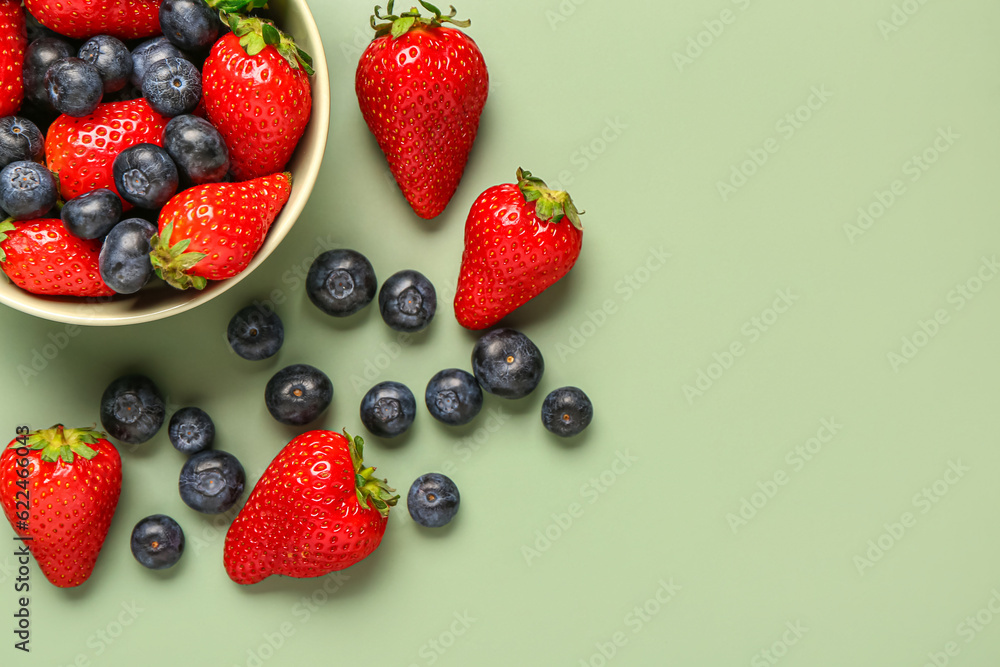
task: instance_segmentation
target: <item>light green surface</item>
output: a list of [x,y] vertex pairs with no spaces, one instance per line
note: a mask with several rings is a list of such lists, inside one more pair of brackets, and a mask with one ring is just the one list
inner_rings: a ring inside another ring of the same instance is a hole
[[[478,422],[457,431],[438,425],[421,406],[413,432],[397,445],[370,439],[369,458],[402,491],[419,474],[451,465],[464,502],[457,521],[439,534],[419,529],[400,506],[376,555],[328,582],[273,579],[247,589],[230,583],[221,565],[224,529],[185,507],[175,491],[181,460],[163,434],[134,452],[123,450],[125,482],[119,510],[93,578],[78,590],[57,591],[32,569],[32,654],[23,656],[2,624],[1,664],[200,665],[600,665],[618,639],[611,665],[688,665],[993,665],[1000,652],[1000,573],[998,432],[1000,287],[992,264],[1000,251],[995,199],[1000,141],[997,31],[1000,5],[989,1],[801,3],[790,0],[634,3],[558,0],[461,3],[491,70],[491,90],[479,139],[459,191],[440,221],[419,222],[388,181],[385,164],[358,113],[352,80],[371,5],[355,0],[313,4],[330,58],[334,118],[321,181],[298,225],[259,272],[203,308],[154,324],[64,335],[65,327],[3,309],[3,428],[92,423],[103,386],[125,370],[149,373],[169,395],[172,408],[197,403],[216,418],[219,447],[237,454],[254,480],[294,431],[277,425],[262,408],[263,384],[282,365],[307,361],[328,371],[337,390],[323,427],[360,429],[356,406],[376,374],[421,389],[437,369],[467,365],[474,337],[455,324],[451,306],[466,213],[477,194],[523,167],[568,187],[586,213],[584,253],[571,276],[509,320],[537,341],[548,363],[537,394],[515,404],[490,397]],[[346,246],[367,253],[381,278],[405,267],[423,270],[443,294],[438,320],[389,359],[395,337],[372,308],[345,322],[332,321],[308,304],[299,276],[317,253]],[[229,353],[222,334],[233,311],[274,291],[288,342],[275,362],[252,365]],[[135,521],[157,511],[175,516],[189,536],[188,554],[166,574],[144,571],[130,556],[127,538]],[[547,435],[537,413],[547,390],[577,384],[595,400],[596,418],[586,437],[567,444]],[[847,234],[859,207],[873,207],[898,180],[892,206],[862,234]],[[51,340],[69,342],[27,386],[17,371]],[[10,626],[15,604],[9,555],[0,557],[0,614]],[[717,186],[749,158],[768,161],[725,198]],[[908,363],[893,365],[888,353],[904,354],[904,336],[926,344]],[[936,316],[943,322],[929,341],[917,332]],[[869,541],[889,549],[867,568]],[[924,172],[910,160],[925,152],[937,161]],[[967,301],[956,288],[966,283],[980,292]],[[795,450],[823,445],[808,461]]]

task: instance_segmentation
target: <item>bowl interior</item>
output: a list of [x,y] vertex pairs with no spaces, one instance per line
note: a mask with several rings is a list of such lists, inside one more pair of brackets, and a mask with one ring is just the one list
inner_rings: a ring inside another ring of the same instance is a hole
[[122,325],[152,321],[189,310],[210,300],[234,286],[248,275],[270,255],[290,230],[301,212],[316,182],[326,145],[329,126],[330,104],[329,80],[325,54],[317,26],[305,0],[272,0],[269,4],[271,15],[283,30],[295,36],[297,43],[313,57],[315,74],[312,78],[312,108],[310,121],[287,169],[293,174],[293,185],[289,200],[272,226],[263,246],[244,272],[237,276],[223,281],[213,281],[202,291],[178,291],[157,280],[135,295],[93,299],[39,296],[24,292],[0,274],[0,302],[21,311],[43,318],[66,323],[88,325]]

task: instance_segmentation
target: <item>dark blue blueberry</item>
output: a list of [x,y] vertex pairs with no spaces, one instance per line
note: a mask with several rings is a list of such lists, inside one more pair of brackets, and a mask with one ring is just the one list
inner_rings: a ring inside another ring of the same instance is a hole
[[578,434],[588,427],[593,417],[593,406],[588,396],[578,388],[569,386],[554,390],[546,398],[543,403],[541,413],[542,422],[546,429],[555,434],[562,437],[570,437]]
[[472,364],[475,376],[484,390],[504,398],[515,399],[525,397],[535,389],[541,380],[544,370],[544,361],[540,351],[529,338],[522,333],[508,328],[500,328],[487,333],[477,341],[472,354]]
[[455,426],[467,424],[478,415],[483,405],[483,396],[481,388],[473,375],[461,369],[447,369],[438,373],[428,382],[425,392],[425,402],[429,412],[436,419],[446,424]]
[[44,138],[38,127],[31,121],[25,118],[16,116],[7,116],[0,119],[0,169],[13,162],[20,161],[27,161],[42,162],[44,154]]
[[125,44],[117,38],[107,35],[97,35],[86,41],[79,50],[78,56],[96,68],[102,80],[104,93],[115,92],[124,88],[127,84],[132,71],[132,61],[131,56]]
[[242,309],[233,316],[228,325],[227,338],[230,345],[236,354],[245,359],[255,361],[266,359],[276,354],[283,344],[284,330],[282,321],[274,311],[253,305]]
[[428,326],[436,311],[436,293],[433,285],[423,274],[414,270],[403,270],[394,274],[387,279],[380,290],[378,298],[379,308],[383,319],[388,326],[397,331],[413,333],[419,331]]
[[76,117],[86,116],[94,112],[101,100],[104,90],[104,85],[96,67],[77,57],[69,57],[57,61],[49,67],[43,79],[50,103],[59,112]]
[[206,49],[214,44],[220,33],[222,26],[217,10],[212,9],[202,0],[163,0],[159,9],[159,23],[164,36],[181,49],[198,51]]
[[373,267],[365,256],[353,250],[345,249],[334,249],[321,254],[313,261],[307,276],[306,286],[308,296],[313,303],[324,312],[332,316],[343,317],[354,314],[369,304],[374,299],[378,284]]
[[453,481],[445,475],[437,473],[427,473],[416,479],[411,486],[407,496],[407,508],[413,520],[421,526],[434,528],[441,527],[449,523],[457,513],[460,505],[460,495],[457,487]]
[[185,463],[179,476],[179,491],[181,499],[191,508],[206,514],[219,514],[232,508],[243,493],[246,481],[244,468],[235,456],[220,450],[207,450],[193,455]]
[[201,74],[196,66],[184,58],[166,58],[148,66],[141,86],[143,94],[152,109],[163,116],[169,117],[191,113],[197,106],[202,94]]
[[167,58],[185,58],[184,53],[164,37],[160,36],[143,42],[132,51],[132,72],[129,79],[132,85],[137,89],[141,89],[143,80],[150,65]]
[[130,218],[120,222],[107,234],[99,254],[99,268],[102,280],[118,294],[133,294],[142,288],[154,274],[150,258],[150,240],[157,232],[157,226],[146,220],[139,218]]
[[179,176],[176,166],[166,151],[157,145],[145,143],[130,147],[122,151],[113,161],[113,175],[116,187],[121,196],[130,203],[141,208],[152,209],[160,209],[176,193],[179,183]]
[[315,367],[304,364],[297,364],[285,368],[277,372],[268,382],[265,391],[265,404],[271,415],[281,423],[300,426],[314,421],[327,409],[333,398],[333,386],[328,376]]
[[92,239],[105,237],[119,221],[124,210],[119,196],[109,189],[101,188],[86,193],[66,202],[61,210],[61,218],[66,229],[72,234],[83,239]]
[[44,107],[52,108],[44,82],[46,73],[49,67],[59,60],[71,57],[75,51],[69,42],[55,37],[44,37],[32,41],[26,49],[23,67],[23,74],[26,98]]
[[17,161],[9,164],[0,171],[0,206],[11,216],[18,220],[27,220],[40,217],[52,209],[58,198],[57,184],[54,177],[45,166],[33,161]]
[[227,174],[230,164],[229,153],[221,134],[208,120],[192,115],[180,115],[171,119],[165,127],[163,137],[164,147],[174,160],[180,173],[192,184],[198,184],[221,181]]
[[127,375],[114,380],[103,393],[100,404],[100,418],[105,431],[115,438],[127,444],[138,444],[148,441],[158,432],[164,420],[165,414],[164,400],[158,388],[148,377],[140,375]]
[[396,437],[407,431],[414,422],[416,410],[415,398],[409,388],[398,382],[387,381],[378,384],[370,389],[363,398],[360,407],[360,416],[363,424],[374,435],[386,438]]
[[183,531],[178,523],[170,517],[160,514],[155,514],[147,517],[139,521],[133,529],[130,542],[132,554],[139,563],[148,569],[159,570],[169,568],[178,562],[184,550],[185,540]]
[[209,415],[198,407],[186,407],[175,412],[168,425],[168,433],[169,439],[174,448],[181,452],[189,455],[198,453],[211,447],[215,437],[215,425]]

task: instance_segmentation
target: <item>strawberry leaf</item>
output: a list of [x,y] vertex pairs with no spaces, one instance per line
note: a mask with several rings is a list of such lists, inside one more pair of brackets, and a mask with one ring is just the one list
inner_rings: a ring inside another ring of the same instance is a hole
[[[6,232],[12,231],[16,228],[13,222],[13,218],[11,218],[0,222],[0,244],[8,238]],[[6,262],[6,256],[4,250],[0,247],[0,263]]]
[[280,33],[273,25],[266,23],[262,23],[261,33],[264,43],[268,45],[278,45],[281,41],[281,37]]
[[391,35],[394,39],[399,37],[409,31],[413,26],[416,20],[413,16],[407,16],[399,19],[392,24]]

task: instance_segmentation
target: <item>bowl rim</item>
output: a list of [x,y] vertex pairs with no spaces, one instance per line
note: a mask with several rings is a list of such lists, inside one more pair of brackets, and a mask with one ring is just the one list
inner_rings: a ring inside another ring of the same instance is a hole
[[[291,198],[279,214],[279,219],[291,219],[293,223],[279,227],[272,224],[264,244],[243,272],[228,279],[211,282],[207,288],[180,302],[169,304],[150,312],[93,314],[95,307],[110,298],[97,298],[51,297],[55,302],[79,304],[79,315],[68,312],[52,312],[44,306],[49,300],[11,285],[24,299],[12,298],[0,289],[0,304],[42,319],[70,325],[95,326],[119,326],[156,321],[188,311],[213,299],[236,286],[266,260],[290,231],[301,214],[318,179],[329,134],[331,107],[331,97],[327,59],[318,25],[306,0],[296,3],[296,12],[303,17],[303,26],[313,61],[314,74],[311,78],[312,105],[308,131],[315,133],[312,139],[319,147],[318,164],[301,175],[295,174],[292,188],[309,194]],[[10,280],[3,275],[0,279]]]

